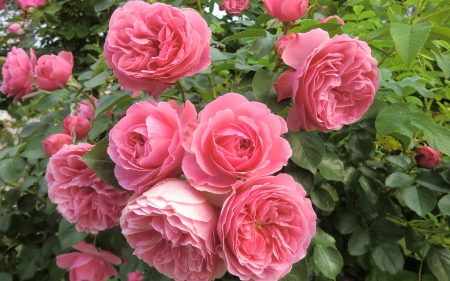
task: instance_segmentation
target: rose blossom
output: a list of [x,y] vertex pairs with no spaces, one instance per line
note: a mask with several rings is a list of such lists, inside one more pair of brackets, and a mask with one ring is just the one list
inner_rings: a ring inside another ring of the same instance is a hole
[[141,271],[137,270],[136,271],[128,273],[127,274],[127,281],[141,281],[146,276],[142,275]]
[[228,14],[235,15],[240,15],[242,12],[250,7],[249,2],[249,0],[223,0],[223,1],[219,6],[220,10],[225,10]]
[[283,22],[295,21],[301,18],[305,13],[307,9],[308,4],[308,0],[263,0],[266,9],[268,14],[277,19]]
[[127,111],[125,116],[110,130],[108,153],[116,165],[114,172],[121,186],[126,189],[141,193],[147,190],[158,181],[167,177],[179,175],[181,163],[185,153],[182,142],[190,120],[196,117],[196,111],[193,105],[188,101],[180,107],[173,101],[156,103],[150,100],[133,104]]
[[199,124],[190,138],[190,142],[185,145],[189,154],[184,158],[182,168],[189,182],[198,190],[207,192],[211,202],[219,205],[238,178],[245,179],[272,174],[282,168],[287,162],[292,153],[289,143],[279,135],[287,133],[287,127],[284,119],[270,112],[266,105],[258,102],[249,102],[244,96],[234,93],[230,93],[222,96],[207,105],[199,114]]
[[48,136],[45,140],[41,142],[44,150],[49,157],[56,153],[65,145],[69,145],[73,143],[72,137],[70,135],[64,134],[51,134],[53,135]]
[[19,35],[21,35],[25,33],[24,29],[28,26],[29,23],[27,21],[26,23],[22,22],[12,22],[8,24],[7,31],[9,33],[15,33]]
[[111,264],[119,265],[121,262],[120,258],[108,251],[104,250],[98,251],[94,245],[86,243],[83,241],[72,247],[81,252],[74,252],[60,255],[56,257],[57,266],[64,269],[68,268],[70,272],[69,277],[71,281],[81,281],[85,280],[94,281],[103,281],[118,275],[117,271]]
[[119,81],[128,90],[145,90],[158,99],[164,88],[186,76],[191,76],[207,68],[211,63],[209,42],[211,37],[211,31],[206,22],[195,10],[188,8],[180,9],[161,3],[148,4],[142,1],[131,1],[114,11],[109,24],[109,29],[104,48],[105,56],[108,66],[112,68]]
[[62,51],[56,56],[52,54],[50,55],[45,55],[39,58],[36,65],[36,79],[35,84],[37,88],[49,91],[54,91],[59,88],[65,85],[69,79],[71,75],[74,64],[73,60],[73,56],[71,52]]
[[44,6],[45,4],[45,0],[17,0],[21,8],[22,9],[26,9],[24,8],[31,7]]
[[292,34],[287,34],[280,37],[277,42],[276,45],[275,51],[277,55],[281,57],[283,52],[286,47],[287,43],[294,39],[295,39],[295,34],[290,33]]
[[83,137],[87,136],[90,130],[91,126],[90,122],[89,121],[86,117],[82,116],[66,116],[66,117],[63,121],[63,133],[68,135],[72,135],[72,132],[74,132],[76,137],[76,140],[82,139]]
[[441,162],[441,158],[442,152],[434,149],[428,146],[424,146],[417,149],[417,153],[415,157],[418,166],[421,167],[425,168],[432,169]]
[[76,223],[76,229],[79,231],[87,231],[95,234],[102,230],[113,227],[119,224],[119,219],[122,211],[132,193],[128,191],[116,189],[102,181],[84,161],[81,157],[85,154],[92,148],[92,145],[85,143],[80,143],[76,145],[68,145],[64,146],[55,154],[51,157],[47,167],[46,178],[49,187],[48,194],[52,203],[57,204],[57,210],[65,219],[72,223]]
[[280,174],[274,177],[270,176],[249,179],[244,182],[240,181],[233,185],[233,190],[223,205],[217,226],[217,232],[221,243],[218,249],[221,257],[225,259],[228,271],[232,274],[239,276],[241,280],[279,280],[291,270],[293,264],[305,257],[309,244],[316,231],[316,215],[312,207],[311,201],[305,197],[306,193],[302,186],[294,181],[290,175]]
[[30,49],[30,54],[31,58],[27,55],[23,49],[19,48],[13,47],[11,51],[7,53],[7,58],[2,68],[2,72],[3,80],[0,89],[5,95],[10,96],[14,96],[14,103],[18,101],[22,97],[32,91],[32,84],[34,77],[34,67],[36,63],[36,59],[35,54],[33,49]]
[[218,244],[217,236],[215,232],[218,216],[218,212],[212,205],[207,202],[205,197],[186,182],[179,179],[167,179],[158,183],[139,197],[129,202],[123,211],[120,221],[122,232],[131,247],[135,249],[134,254],[145,262],[154,267],[161,273],[176,280],[203,280],[208,281],[222,276],[226,270],[223,262],[217,254],[215,249]]
[[331,16],[330,16],[326,18],[319,19],[319,23],[325,23],[329,22],[333,18],[337,20],[340,25],[344,26],[345,24],[345,23],[339,16],[335,15]]
[[296,38],[288,42],[282,56],[283,62],[297,70],[290,81],[292,87],[290,92],[283,94],[284,97],[293,96],[294,104],[287,117],[287,123],[290,130],[295,131],[303,130],[311,131],[316,129],[326,132],[340,129],[343,125],[352,123],[360,119],[372,103],[379,85],[378,81],[379,73],[376,60],[371,56],[371,50],[366,43],[356,38],[352,39],[347,35],[337,35],[330,39],[327,32],[320,29],[315,29],[304,34],[296,34]]
[[[90,100],[86,99],[82,100],[77,106],[76,112],[73,114],[76,116],[83,116],[87,118],[91,119],[95,117],[95,109],[93,105]],[[92,99],[97,107],[100,105],[97,99],[96,98],[91,96]]]
[[0,9],[7,11],[6,0],[0,0]]

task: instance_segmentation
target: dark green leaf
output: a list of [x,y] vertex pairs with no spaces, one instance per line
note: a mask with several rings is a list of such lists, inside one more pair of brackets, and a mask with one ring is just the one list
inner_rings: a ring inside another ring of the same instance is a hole
[[108,122],[111,121],[111,117],[106,114],[104,114],[99,116],[94,120],[92,128],[89,133],[89,138],[94,139],[95,139],[102,133],[108,129]]
[[314,205],[320,209],[326,211],[331,211],[334,209],[335,205],[333,198],[329,191],[321,187],[316,187],[310,194],[311,200]]
[[430,189],[442,192],[450,192],[450,185],[438,174],[430,172],[422,171],[415,179],[415,181],[421,185]]
[[223,43],[234,40],[238,39],[249,38],[253,38],[257,37],[264,36],[266,35],[266,31],[263,29],[249,29],[235,34],[226,38],[221,41]]
[[369,230],[365,226],[361,226],[355,230],[350,237],[348,244],[348,250],[351,255],[356,256],[360,256],[364,254],[371,248],[372,244],[372,237]]
[[318,166],[319,169],[322,175],[328,180],[341,181],[343,180],[344,172],[344,166],[342,162],[338,156],[332,151],[328,149],[327,148],[321,162]]
[[131,102],[132,100],[131,96],[130,95],[125,93],[126,94],[121,94],[107,95],[100,99],[99,103],[101,104],[96,108],[95,115],[97,117],[101,114],[109,110],[113,109],[114,106],[120,103],[127,101]]
[[430,146],[442,152],[447,155],[450,155],[450,142],[448,141],[450,138],[450,129],[436,124],[430,119],[426,117],[422,115],[415,116],[411,124],[424,131]]
[[343,261],[341,256],[339,252],[335,248],[327,247],[327,248],[320,245],[314,248],[314,261],[316,266],[320,271],[322,273],[327,277],[333,279],[338,275],[341,270],[343,266]]
[[438,206],[441,212],[445,214],[450,216],[450,195],[447,195],[443,197],[439,200]]
[[52,93],[47,96],[41,99],[36,106],[36,109],[40,111],[44,111],[52,107],[58,103],[60,99],[61,96],[57,94]]
[[362,188],[364,190],[367,197],[370,201],[373,205],[374,204],[378,201],[379,197],[379,192],[377,188],[377,185],[372,179],[365,176],[361,176],[358,181]]
[[407,249],[414,252],[419,252],[425,244],[426,243],[425,238],[425,236],[411,228],[412,227],[407,227],[405,230],[405,240]]
[[12,189],[8,190],[4,196],[5,200],[11,205],[17,204],[16,203],[20,196],[20,192],[19,190],[15,188],[10,188]]
[[436,203],[436,198],[433,191],[424,187],[420,186],[415,186],[411,187],[406,187],[401,190],[402,197],[406,205],[420,216],[424,218],[426,214],[433,210]]
[[1,233],[5,233],[9,228],[11,224],[11,222],[12,214],[10,213],[6,214],[2,214],[0,217],[0,231]]
[[50,15],[52,15],[56,14],[60,9],[61,11],[62,5],[59,3],[55,3],[51,5],[46,9],[46,11],[45,12]]
[[110,7],[115,3],[115,0],[100,0],[95,3],[94,8],[95,12],[99,12],[109,8]]
[[37,269],[36,264],[34,259],[32,260],[23,260],[17,267],[17,273],[21,281],[22,280],[26,280],[32,278],[35,274]]
[[382,218],[378,218],[371,226],[371,229],[375,230],[375,232],[380,240],[385,241],[396,241],[400,240],[403,236],[404,234],[402,228],[401,228],[392,222]]
[[24,159],[20,157],[14,157],[16,158],[5,159],[0,162],[0,179],[7,183],[17,183],[22,176],[23,173],[25,168],[26,163]]
[[394,41],[396,49],[400,57],[404,63],[408,65],[411,64],[414,59],[425,43],[430,33],[433,24],[429,21],[414,25],[411,25],[397,22],[391,24],[391,36]]
[[290,100],[285,100],[278,103],[277,100],[277,94],[273,84],[275,77],[274,73],[270,70],[265,70],[261,68],[257,70],[252,83],[253,88],[253,92],[256,98],[256,101],[266,104],[269,109],[274,112],[277,112],[283,109],[289,104]]
[[428,252],[426,257],[426,261],[429,268],[438,281],[449,281],[450,273],[450,250],[442,248],[438,248],[433,245]]
[[13,281],[13,279],[11,275],[9,273],[5,272],[0,272],[0,280],[5,281]]
[[31,159],[40,158],[46,156],[46,154],[44,150],[41,142],[44,138],[44,136],[40,134],[39,135],[35,135],[31,138],[29,140],[27,143],[26,149],[21,153],[21,156]]
[[308,280],[308,269],[309,267],[307,263],[307,259],[305,258],[298,262],[293,265],[291,271],[281,279],[279,280],[282,281],[301,281]]
[[293,177],[295,181],[299,183],[304,187],[307,192],[309,194],[314,187],[314,175],[309,171],[294,164],[293,162],[289,161],[289,162],[285,169],[285,172]]
[[347,211],[340,219],[338,229],[341,234],[347,234],[352,233],[355,229],[359,227],[361,223],[361,220],[359,216],[355,213],[351,211]]
[[378,268],[385,272],[392,274],[397,274],[401,272],[403,267],[404,261],[403,255],[397,244],[390,242],[380,242],[374,249],[372,253],[372,257],[374,261]]
[[74,246],[75,245],[82,241],[87,235],[87,233],[83,232],[78,232],[75,227],[75,224],[72,224],[67,221],[68,220],[62,219],[59,225],[58,234],[62,250],[63,249]]
[[386,183],[385,181],[386,186],[393,187],[402,187],[411,185],[414,181],[410,176],[404,173],[396,172],[398,173],[393,173],[389,175],[386,179]]
[[289,132],[286,137],[290,144],[292,149],[292,155],[291,159],[295,164],[312,172],[314,174],[317,168],[323,157],[325,148],[322,139],[314,132],[299,131],[301,132]]
[[370,154],[373,148],[373,140],[359,135],[351,134],[348,142],[350,150],[350,159],[355,160],[359,160],[367,158]]
[[385,157],[385,160],[403,169],[403,170],[407,170],[409,169],[409,165],[407,161],[402,158],[398,156],[390,156],[392,155]]
[[26,195],[21,197],[18,202],[18,208],[22,213],[26,213],[32,211],[35,207],[37,200],[37,199],[36,195],[32,194],[28,194]]

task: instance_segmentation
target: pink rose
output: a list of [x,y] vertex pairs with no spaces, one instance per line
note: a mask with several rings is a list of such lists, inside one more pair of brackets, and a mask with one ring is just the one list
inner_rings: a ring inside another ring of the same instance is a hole
[[8,24],[7,31],[9,33],[15,33],[19,35],[21,35],[25,33],[24,29],[28,26],[29,23],[27,22],[12,22]]
[[205,197],[186,182],[179,179],[167,179],[158,183],[139,197],[129,202],[123,211],[120,221],[122,232],[131,247],[135,249],[134,254],[145,262],[154,267],[161,273],[178,281],[187,280],[209,281],[222,276],[226,271],[223,261],[219,257],[216,252],[218,241],[215,231],[218,217],[218,212],[212,205],[207,202]]
[[417,149],[417,153],[415,157],[418,166],[421,167],[425,168],[432,169],[441,162],[441,158],[442,152],[434,149],[428,146],[424,146]]
[[0,9],[7,11],[6,0],[0,0]]
[[308,0],[263,0],[266,9],[268,14],[277,19],[283,22],[295,21],[301,18],[305,13],[307,9],[308,4]]
[[185,134],[188,128],[188,122],[197,116],[195,108],[189,101],[184,105],[179,107],[175,101],[157,103],[149,100],[149,101],[135,103],[128,109],[125,116],[110,130],[108,153],[116,165],[114,172],[121,186],[126,189],[141,193],[147,190],[157,182],[167,177],[176,177],[181,173],[180,166],[185,153],[182,143]]
[[221,243],[218,249],[221,257],[225,259],[228,271],[242,280],[278,280],[291,271],[292,265],[305,257],[309,244],[316,231],[316,215],[312,207],[311,201],[305,197],[306,193],[302,186],[294,181],[290,175],[280,174],[274,177],[270,176],[249,179],[245,182],[240,181],[233,185],[233,190],[223,205],[217,226],[217,232]]
[[50,55],[45,55],[39,58],[36,65],[36,79],[35,84],[37,88],[49,91],[54,91],[59,88],[65,85],[69,79],[71,75],[74,64],[73,60],[73,56],[71,52],[62,51],[56,56],[52,54]]
[[225,10],[228,14],[233,15],[240,15],[242,12],[250,7],[249,2],[249,0],[223,0],[223,2],[219,5],[220,9],[221,10]]
[[45,0],[17,0],[17,1],[22,9],[26,9],[27,7],[31,7],[44,6],[45,4]]
[[295,39],[295,34],[290,33],[292,34],[287,34],[280,37],[277,42],[276,45],[275,51],[277,55],[281,57],[287,44],[292,40]]
[[141,271],[137,270],[136,271],[128,273],[127,276],[128,281],[141,281],[146,276],[142,275]]
[[68,268],[70,272],[69,277],[71,281],[81,281],[85,280],[94,281],[103,281],[118,275],[117,271],[111,264],[119,265],[121,262],[120,258],[108,251],[104,250],[98,251],[94,245],[86,243],[83,241],[72,247],[75,249],[82,252],[74,252],[57,256],[56,259],[57,266],[64,269]]
[[67,116],[63,121],[63,133],[68,135],[72,135],[72,132],[74,132],[77,140],[81,139],[88,135],[89,132],[91,128],[91,125],[89,121],[86,117],[82,116]]
[[21,98],[32,91],[32,84],[34,77],[34,67],[36,63],[36,59],[35,54],[33,49],[30,49],[31,58],[27,55],[23,49],[19,48],[13,47],[11,51],[7,53],[7,58],[2,68],[2,72],[3,80],[0,89],[5,95],[15,97],[13,102],[17,102]]
[[337,20],[340,25],[344,26],[345,24],[345,23],[339,16],[335,15],[331,16],[330,16],[326,18],[319,19],[319,23],[325,23],[329,22],[333,18]]
[[93,146],[84,142],[77,145],[65,145],[55,154],[51,157],[47,167],[46,178],[49,187],[48,194],[51,201],[57,205],[58,212],[67,220],[72,223],[76,223],[76,229],[79,231],[87,231],[95,234],[102,230],[113,227],[119,224],[119,220],[122,211],[132,193],[124,190],[120,190],[108,185],[100,179],[84,161],[81,157],[86,154]]
[[292,153],[289,143],[280,136],[287,132],[287,126],[283,118],[272,113],[264,104],[257,102],[250,102],[240,94],[230,93],[222,96],[207,105],[199,114],[199,124],[186,144],[189,153],[183,160],[182,168],[189,182],[198,190],[210,193],[206,194],[214,204],[220,205],[231,190],[231,185],[235,183],[238,178],[245,179],[272,174],[282,168],[287,162]]
[[[83,116],[87,118],[91,119],[95,117],[95,109],[93,105],[90,100],[86,99],[84,100],[82,100],[77,106],[76,112],[73,114],[76,116]],[[96,106],[97,107],[100,105],[98,101],[95,97],[90,97],[93,99]]]
[[63,146],[72,144],[73,142],[72,137],[66,134],[54,134],[49,136],[43,141],[42,142],[43,148],[47,155],[50,157],[54,154],[58,152]]
[[104,48],[104,53],[108,66],[112,68],[119,81],[128,90],[145,90],[158,99],[164,88],[186,76],[191,76],[207,68],[211,63],[209,42],[211,37],[211,32],[206,22],[195,10],[188,8],[180,9],[161,3],[148,4],[142,1],[130,1],[113,13],[109,25],[109,29]]
[[294,104],[287,117],[287,123],[290,130],[295,131],[303,130],[311,131],[316,129],[326,132],[340,129],[343,125],[352,123],[360,119],[372,103],[376,92],[379,86],[378,80],[379,74],[377,67],[377,62],[371,55],[371,50],[366,43],[356,38],[352,39],[347,35],[338,35],[330,39],[327,32],[320,29],[315,29],[304,34],[296,34],[296,38],[287,44],[282,56],[283,62],[297,70],[291,80],[292,89],[290,93],[286,93],[282,96],[293,96]]

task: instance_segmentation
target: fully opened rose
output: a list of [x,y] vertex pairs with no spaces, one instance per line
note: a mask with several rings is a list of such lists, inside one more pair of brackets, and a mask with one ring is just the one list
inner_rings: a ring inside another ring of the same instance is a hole
[[209,42],[211,37],[211,32],[205,20],[195,10],[188,8],[180,9],[161,3],[150,4],[139,1],[130,1],[113,13],[109,25],[109,29],[105,44],[104,53],[108,66],[112,68],[122,86],[129,90],[145,90],[157,98],[165,88],[185,76],[191,76],[207,68],[211,63]]
[[223,205],[217,227],[217,231],[221,244],[219,248],[219,255],[225,259],[228,271],[234,275],[239,276],[241,280],[278,280],[291,271],[292,265],[306,256],[307,249],[316,231],[316,215],[312,207],[311,201],[305,197],[306,193],[302,186],[294,181],[290,175],[280,174],[276,176],[269,176],[249,179],[245,181],[239,181],[233,185],[233,190]]
[[228,14],[233,15],[240,15],[242,12],[250,7],[249,2],[249,0],[224,0],[219,6],[221,10],[225,10]]
[[271,113],[269,109],[264,104],[257,102],[250,102],[240,94],[230,93],[222,96],[207,105],[199,114],[198,119],[199,123],[186,146],[189,154],[184,158],[182,168],[189,182],[199,190],[207,192],[215,204],[221,204],[213,200],[223,201],[227,193],[231,191],[231,185],[235,183],[238,178],[244,179],[271,174],[281,169],[287,162],[292,153],[289,143],[280,136],[288,131],[285,121],[281,117]]
[[216,249],[218,242],[215,228],[218,220],[218,212],[212,205],[207,202],[205,197],[186,182],[178,179],[167,179],[158,183],[139,197],[129,202],[124,210],[120,222],[123,233],[131,247],[135,249],[134,254],[145,262],[154,267],[161,273],[178,281],[188,280],[207,281],[221,277],[226,271],[223,260],[217,255]]

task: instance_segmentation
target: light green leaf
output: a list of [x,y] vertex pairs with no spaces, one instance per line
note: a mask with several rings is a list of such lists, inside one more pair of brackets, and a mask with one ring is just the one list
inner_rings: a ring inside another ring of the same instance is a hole
[[324,247],[329,247],[336,248],[335,244],[336,242],[333,236],[323,231],[322,229],[318,228],[316,230],[316,234],[313,236],[312,241],[315,244],[320,245]]
[[46,9],[46,11],[45,12],[50,15],[52,15],[56,14],[60,9],[61,11],[62,5],[59,3],[55,3],[51,5]]
[[414,187],[406,187],[401,190],[402,197],[406,205],[420,216],[424,218],[426,214],[433,210],[436,203],[436,198],[433,191],[424,187],[418,186],[419,187],[412,186]]
[[52,107],[58,103],[60,99],[61,96],[53,93],[41,99],[36,106],[36,109],[39,111],[43,111],[48,109]]
[[341,160],[333,151],[326,149],[323,157],[321,162],[318,166],[319,169],[322,175],[328,180],[341,181],[343,180],[344,170],[344,166],[342,161]]
[[320,245],[314,248],[314,260],[315,264],[322,274],[329,278],[334,279],[338,275],[341,270],[343,266],[343,261],[341,256],[339,252],[334,248],[328,247],[324,247]]
[[100,105],[96,108],[95,112],[95,116],[97,117],[101,114],[105,112],[114,108],[117,104],[121,103],[130,102],[131,104],[132,99],[130,95],[125,93],[123,94],[106,95],[99,100]]
[[400,57],[405,64],[410,65],[415,58],[417,54],[421,49],[425,43],[429,35],[432,26],[432,22],[423,22],[419,24],[411,25],[397,22],[391,24],[391,34],[395,44],[396,49]]
[[92,88],[100,85],[104,83],[109,76],[109,73],[107,72],[101,72],[101,73],[97,75],[91,79],[85,82],[84,83],[85,87]]
[[377,116],[376,120],[375,125],[377,132],[381,135],[387,135],[395,131],[399,128],[408,126],[411,121],[409,117],[401,114],[398,109],[391,107],[386,107],[381,110]]
[[17,183],[22,176],[23,173],[25,168],[26,163],[24,159],[20,157],[14,157],[16,158],[5,159],[0,162],[0,179],[7,183]]
[[249,38],[253,38],[257,37],[264,36],[266,35],[266,31],[263,29],[248,29],[243,31],[227,37],[221,41],[223,43],[234,40],[238,39]]
[[320,162],[321,162],[325,152],[325,147],[321,138],[314,132],[299,131],[301,132],[289,132],[286,136],[292,149],[292,155],[291,160],[296,164],[301,167],[311,171],[311,172],[315,173]]
[[254,55],[257,60],[265,56],[270,53],[274,46],[274,40],[273,36],[268,34],[267,36],[262,36],[257,38],[253,44],[252,48]]

